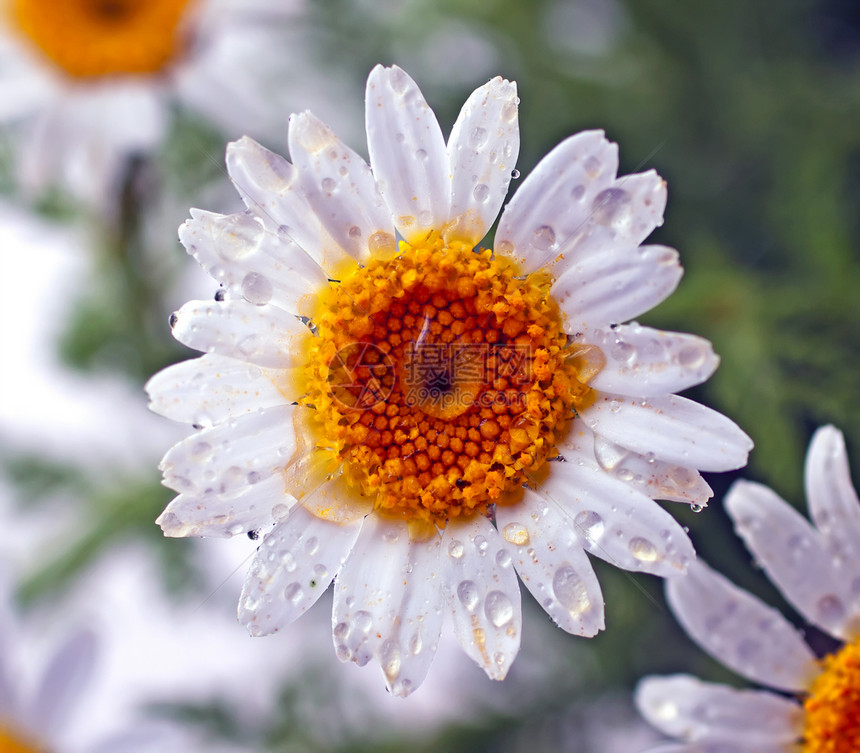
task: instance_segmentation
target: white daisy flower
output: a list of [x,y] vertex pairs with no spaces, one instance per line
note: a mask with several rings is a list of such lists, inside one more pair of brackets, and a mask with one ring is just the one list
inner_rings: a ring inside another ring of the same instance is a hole
[[637,689],[636,702],[643,715],[662,732],[687,742],[659,747],[654,753],[855,753],[860,749],[860,504],[851,483],[843,436],[831,425],[818,430],[810,444],[805,471],[807,497],[813,524],[763,484],[736,482],[724,503],[747,547],[787,600],[808,622],[843,642],[841,649],[819,661],[801,635],[781,614],[699,562],[692,564],[687,576],[666,582],[667,597],[672,610],[689,635],[712,656],[743,677],[777,691],[743,690],[704,682],[687,675],[645,678]]
[[557,624],[571,633],[590,637],[603,628],[603,599],[586,551],[622,567],[663,576],[682,573],[695,554],[683,529],[651,499],[657,497],[704,505],[711,493],[697,470],[723,470],[744,465],[751,442],[730,420],[673,393],[705,380],[718,363],[708,341],[622,322],[654,306],[673,290],[681,275],[675,250],[638,244],[662,221],[666,185],[653,171],[616,179],[617,147],[595,130],[564,140],[526,179],[500,218],[494,250],[476,248],[501,209],[519,150],[516,85],[497,77],[470,95],[447,141],[413,79],[400,69],[377,66],[368,77],[365,111],[371,167],[308,111],[291,117],[289,139],[292,164],[245,138],[227,147],[227,168],[248,209],[226,217],[195,209],[179,234],[187,249],[228,292],[211,301],[190,302],[172,317],[173,333],[182,343],[207,354],[161,371],[147,386],[155,412],[197,425],[198,432],[169,450],[162,463],[165,484],[179,493],[157,521],[168,536],[228,536],[264,528],[266,532],[240,598],[239,616],[254,636],[278,631],[308,609],[334,579],[333,634],[337,656],[343,661],[380,662],[390,692],[406,696],[422,682],[433,658],[445,611],[464,650],[494,679],[504,678],[519,648],[522,618],[517,573]]
[[[152,151],[163,140],[174,99],[206,113],[225,129],[242,122],[241,134],[262,113],[266,95],[261,93],[262,76],[259,31],[271,26],[272,20],[295,13],[295,3],[278,3],[269,8],[239,0],[5,0],[0,13],[0,123],[14,128],[21,183],[31,191],[58,184],[89,201],[99,203],[110,195],[126,157]],[[249,37],[255,45],[253,56],[245,43]]]
[[[23,666],[16,666],[23,658],[15,654],[21,647],[16,645],[11,613],[0,614],[0,750],[4,753],[41,753],[53,749],[57,739],[91,673],[95,656],[95,639],[91,632],[84,630],[72,632],[49,659],[40,677],[30,678],[32,687],[21,681]],[[0,604],[0,608],[5,612],[6,604]]]

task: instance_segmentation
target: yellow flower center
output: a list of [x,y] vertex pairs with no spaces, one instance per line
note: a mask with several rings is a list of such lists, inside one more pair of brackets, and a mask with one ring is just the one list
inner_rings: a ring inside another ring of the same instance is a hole
[[191,0],[13,0],[11,8],[13,22],[47,57],[71,76],[85,78],[122,74],[150,74],[162,70],[178,56],[185,45],[180,30],[181,20]]
[[316,336],[310,338],[302,404],[314,408],[309,424],[317,452],[329,454],[328,468],[341,467],[348,485],[379,512],[442,526],[450,518],[482,513],[505,492],[523,484],[556,453],[556,441],[565,434],[574,411],[592,402],[594,393],[585,383],[597,372],[589,363],[597,354],[569,347],[556,304],[549,295],[550,277],[538,273],[522,278],[511,260],[434,237],[414,245],[402,242],[395,258],[376,258],[335,282],[319,298],[312,320]]
[[0,719],[0,753],[42,753],[43,749],[34,744],[32,741],[26,740],[8,727]]
[[855,753],[860,750],[860,641],[846,645],[838,652],[822,660],[823,670],[814,682],[804,706],[806,713],[803,753]]

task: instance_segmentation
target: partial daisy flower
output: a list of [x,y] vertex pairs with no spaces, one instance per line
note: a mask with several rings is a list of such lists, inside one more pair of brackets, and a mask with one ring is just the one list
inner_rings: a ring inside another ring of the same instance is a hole
[[95,656],[95,639],[91,631],[81,630],[71,633],[48,661],[44,670],[32,689],[21,681],[23,667],[14,665],[23,658],[18,654],[20,647],[15,645],[13,624],[10,613],[0,615],[0,751],[11,753],[40,753],[54,749],[58,737],[91,673]]
[[[295,3],[262,4],[231,0],[5,0],[0,17],[0,123],[14,127],[22,185],[33,192],[56,184],[91,202],[102,203],[115,190],[119,173],[127,157],[149,153],[164,139],[173,101],[186,103],[232,131],[239,122],[243,133],[261,115],[271,81],[262,81],[259,32],[295,12]],[[253,51],[244,43],[251,38]]]
[[539,164],[501,215],[493,249],[476,247],[493,223],[508,190],[519,147],[516,86],[497,77],[469,96],[447,141],[417,86],[402,69],[375,67],[368,79],[365,111],[371,167],[308,111],[291,117],[289,139],[292,164],[245,138],[227,147],[227,168],[248,209],[226,217],[195,209],[179,234],[186,248],[224,288],[213,301],[191,301],[171,318],[174,337],[207,355],[164,369],[147,386],[155,412],[196,425],[198,432],[169,450],[162,463],[165,484],[179,492],[157,521],[168,536],[264,536],[240,599],[239,617],[255,636],[278,631],[308,609],[335,578],[332,635],[342,661],[380,662],[390,692],[404,697],[421,684],[432,661],[446,610],[463,649],[494,679],[504,678],[519,648],[522,620],[518,575],[557,624],[570,633],[591,637],[604,627],[603,599],[586,551],[626,569],[666,576],[682,573],[695,554],[683,529],[651,498],[660,497],[704,506],[711,492],[697,471],[743,466],[752,443],[730,420],[673,393],[705,380],[718,363],[707,340],[622,322],[654,306],[673,290],[681,275],[675,250],[638,244],[662,221],[666,185],[653,171],[616,179],[617,147],[596,130],[566,139]]
[[689,635],[707,652],[743,677],[776,691],[744,690],[704,682],[687,675],[645,678],[637,688],[636,703],[647,720],[667,734],[686,742],[656,748],[652,753],[854,753],[860,749],[860,504],[851,483],[843,436],[832,425],[818,429],[809,447],[805,472],[807,498],[814,525],[764,485],[737,481],[724,502],[739,535],[786,599],[808,622],[843,642],[842,648],[818,660],[801,635],[781,614],[698,561],[691,566],[687,576],[666,582],[667,597],[672,610]]

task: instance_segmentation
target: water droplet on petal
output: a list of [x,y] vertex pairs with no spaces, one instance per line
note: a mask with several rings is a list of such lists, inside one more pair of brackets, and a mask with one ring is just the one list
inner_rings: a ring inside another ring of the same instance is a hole
[[486,597],[484,608],[485,615],[495,627],[501,627],[512,620],[514,612],[513,605],[509,597],[504,593],[500,591],[490,591]]
[[459,559],[463,556],[464,552],[464,547],[462,543],[458,540],[452,540],[448,546],[447,552],[449,556],[455,559]]
[[585,186],[580,184],[574,187],[571,191],[571,198],[575,201],[580,201],[584,196],[586,191]]
[[360,631],[364,633],[368,633],[372,626],[372,617],[368,611],[361,610],[356,612],[353,618],[353,625]]
[[414,633],[409,641],[409,650],[412,655],[418,655],[421,651],[423,647],[423,643],[421,637],[419,633]]
[[285,587],[284,592],[284,598],[295,605],[303,598],[303,592],[299,582],[293,582]]
[[470,580],[465,580],[460,583],[457,588],[457,595],[461,603],[471,612],[477,607],[479,600],[478,590],[476,584]]
[[646,539],[641,537],[633,537],[628,543],[628,548],[631,554],[637,559],[643,562],[653,562],[659,559],[659,552],[653,543]]
[[548,250],[555,244],[556,238],[555,232],[553,228],[547,225],[542,225],[535,229],[533,236],[532,242],[535,247],[542,250]]
[[498,566],[504,568],[510,566],[511,562],[511,557],[509,553],[506,549],[501,549],[497,551],[495,559]]
[[309,556],[314,556],[319,549],[319,540],[315,537],[309,537],[305,542],[304,547],[305,553]]
[[289,506],[280,503],[273,506],[272,511],[272,516],[275,521],[278,522],[285,520],[289,515]]
[[828,594],[819,599],[816,605],[816,609],[822,620],[828,623],[837,623],[842,621],[846,612],[845,607],[841,600],[833,594]]
[[483,183],[479,183],[474,187],[473,191],[473,195],[475,200],[480,203],[486,202],[490,194],[489,186]]
[[685,368],[694,369],[701,367],[705,362],[707,355],[707,349],[702,345],[688,345],[680,350],[677,354],[676,358],[679,365]]
[[337,184],[335,180],[329,177],[327,177],[322,180],[320,185],[323,192],[330,195],[336,190]]
[[605,524],[603,519],[597,512],[586,510],[578,513],[574,519],[574,524],[577,532],[591,542],[595,542],[601,538],[605,530]]
[[502,533],[505,540],[512,544],[519,546],[523,546],[528,544],[530,540],[530,536],[527,528],[523,525],[519,523],[511,523],[502,528]]
[[484,128],[479,126],[474,128],[473,128],[469,135],[468,143],[471,148],[475,149],[479,149],[488,142],[488,131]]
[[579,615],[587,611],[591,605],[585,584],[571,565],[564,564],[554,573],[552,586],[555,596],[559,603],[573,615]]

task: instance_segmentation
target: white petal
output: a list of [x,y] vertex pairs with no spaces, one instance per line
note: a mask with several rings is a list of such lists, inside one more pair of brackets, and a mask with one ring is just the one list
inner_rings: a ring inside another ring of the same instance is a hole
[[786,599],[809,621],[835,636],[850,640],[860,625],[852,623],[849,607],[853,598],[850,581],[827,550],[822,535],[797,511],[766,486],[738,480],[733,486],[725,500],[726,510],[734,522],[736,531]]
[[797,631],[779,612],[733,584],[698,560],[692,563],[685,577],[669,579],[666,583],[666,596],[675,616],[693,640],[721,663],[750,680],[774,688],[791,691],[804,691],[820,670],[814,656]]
[[505,551],[505,544],[490,522],[481,515],[468,520],[449,523],[444,531],[443,548],[447,601],[453,617],[454,633],[463,649],[486,673],[492,679],[503,680],[519,650],[522,628],[521,599],[515,571],[500,553]]
[[171,365],[154,375],[144,386],[150,398],[150,409],[170,419],[206,427],[259,410],[281,405],[298,397],[300,393],[287,371],[266,369],[213,353]]
[[527,274],[563,261],[558,258],[562,248],[587,227],[595,198],[612,184],[618,168],[618,147],[605,139],[603,131],[595,130],[580,133],[565,140],[544,157],[524,181],[502,214],[495,239],[495,250],[504,255],[514,257]]
[[693,335],[659,330],[633,323],[612,328],[596,329],[577,336],[574,341],[598,346],[606,359],[606,364],[588,384],[595,389],[624,395],[646,397],[679,392],[708,380],[720,362],[708,340]]
[[231,489],[229,494],[221,494],[218,487],[212,487],[200,492],[178,495],[168,504],[156,521],[166,537],[205,537],[228,538],[264,528],[288,512],[295,504],[295,499],[285,491],[283,479],[278,475],[273,475],[261,480]]
[[260,217],[267,229],[271,232],[286,235],[297,243],[315,259],[327,272],[331,272],[348,258],[344,251],[324,232],[319,219],[314,213],[299,185],[297,169],[282,157],[266,149],[245,135],[237,141],[228,143],[226,157],[227,169],[233,182],[247,207]]
[[60,646],[44,673],[28,713],[30,725],[46,738],[52,737],[72,713],[81,696],[81,691],[87,684],[94,668],[97,648],[95,635],[89,630],[83,629],[75,632]]
[[435,536],[425,540],[411,540],[406,523],[372,515],[367,518],[356,546],[334,585],[333,636],[337,655],[343,661],[352,660],[362,667],[373,655],[380,662],[389,692],[405,697],[422,683],[433,660],[440,635],[443,615],[439,550],[439,538]]
[[175,315],[172,332],[176,339],[191,348],[205,352],[212,352],[251,363],[262,367],[285,369],[294,366],[301,349],[301,342],[309,336],[309,330],[297,317],[281,308],[267,304],[255,305],[243,300],[224,301],[192,301],[184,305]]
[[396,228],[407,240],[435,229],[439,230],[450,219],[451,179],[449,163],[444,138],[437,120],[414,81],[399,67],[384,68],[377,64],[368,77],[366,93],[366,123],[370,161],[380,191],[390,209]]
[[667,298],[676,288],[683,274],[676,251],[667,247],[650,245],[618,252],[603,251],[574,259],[552,286],[551,292],[566,318],[564,325],[567,332],[574,333],[593,327],[601,327],[626,321],[649,310]]
[[598,581],[587,556],[583,550],[583,541],[557,505],[546,502],[542,497],[525,488],[523,500],[517,505],[500,505],[496,507],[496,524],[499,532],[508,544],[502,555],[502,562],[509,562],[512,554],[514,566],[520,578],[538,602],[561,628],[570,633],[591,638],[604,628],[604,602]]
[[238,619],[255,636],[271,634],[293,622],[316,602],[338,573],[355,543],[362,525],[361,519],[345,524],[334,523],[314,516],[298,504],[265,538],[246,577],[238,609]]
[[706,683],[687,675],[676,675],[668,677],[648,677],[641,681],[636,689],[635,702],[642,715],[653,725],[666,734],[679,739],[755,743],[795,742],[801,736],[804,722],[804,709],[793,701],[766,691],[740,690],[728,686]]
[[271,303],[295,314],[308,314],[315,294],[327,287],[328,279],[322,269],[305,251],[286,235],[276,235],[266,230],[260,219],[248,211],[226,216],[201,210],[191,209],[192,219],[186,221],[179,229],[179,237],[184,246],[213,278],[236,295],[253,304]]
[[649,748],[642,753],[803,753],[795,746],[790,746],[780,743],[774,745],[757,743],[751,744],[741,742],[709,741],[690,743],[670,743]]
[[597,434],[641,454],[663,460],[672,464],[708,471],[722,471],[740,468],[746,464],[752,441],[729,419],[717,412],[683,397],[672,395],[639,401],[611,394],[600,394],[595,403],[580,413],[585,423]]
[[299,172],[300,185],[316,215],[338,245],[351,256],[359,260],[366,259],[370,250],[394,248],[394,229],[390,213],[377,188],[375,179],[367,163],[355,152],[343,144],[328,127],[308,112],[291,116],[289,132],[290,153]]
[[597,464],[578,454],[570,453],[564,462],[553,463],[548,478],[537,488],[537,493],[560,506],[568,523],[583,540],[586,550],[622,569],[647,572],[661,576],[681,575],[695,556],[692,545],[682,527],[661,507],[639,491],[603,472]]
[[[805,467],[805,482],[809,508],[812,519],[827,541],[832,552],[846,568],[851,570],[856,577],[860,577],[860,502],[851,481],[849,465],[843,435],[832,426],[824,426],[816,432],[810,444]],[[860,594],[860,579],[856,583],[856,590]]]
[[452,194],[450,216],[457,225],[459,233],[473,244],[477,244],[484,236],[496,218],[507,193],[512,171],[516,163],[520,144],[517,107],[516,83],[497,77],[472,93],[465,103],[453,127],[447,146],[452,175]]
[[201,498],[207,494],[216,493],[221,499],[231,499],[250,485],[258,484],[271,476],[279,476],[287,465],[293,461],[296,450],[296,438],[293,417],[297,406],[287,405],[256,412],[198,432],[176,444],[167,452],[159,466],[164,475],[163,484],[190,497]]
[[595,434],[579,419],[575,419],[568,435],[557,445],[560,455],[565,456],[567,451],[572,450],[595,460],[604,472],[638,489],[652,499],[660,499],[683,502],[704,507],[713,495],[713,491],[696,470],[660,461],[652,456],[645,456],[609,441],[604,437]]

